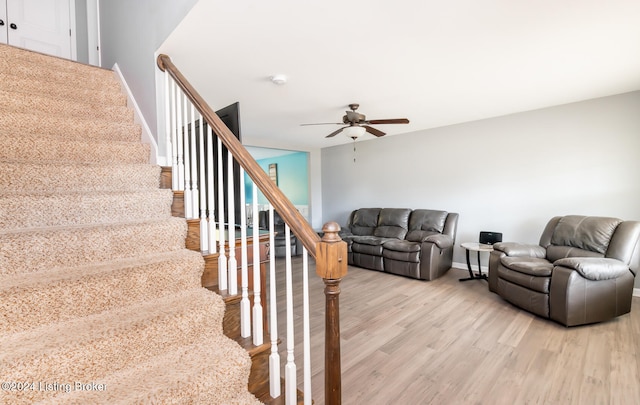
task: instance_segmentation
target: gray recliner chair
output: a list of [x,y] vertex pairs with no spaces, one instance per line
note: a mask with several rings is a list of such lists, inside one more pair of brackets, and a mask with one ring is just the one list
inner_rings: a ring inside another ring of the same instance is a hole
[[509,242],[495,243],[489,261],[489,290],[496,293],[509,302],[537,315],[551,319],[567,326],[586,324],[604,321],[630,312],[635,276],[640,265],[640,221],[625,221],[615,218],[570,215],[554,217],[547,224],[541,236],[539,246]]

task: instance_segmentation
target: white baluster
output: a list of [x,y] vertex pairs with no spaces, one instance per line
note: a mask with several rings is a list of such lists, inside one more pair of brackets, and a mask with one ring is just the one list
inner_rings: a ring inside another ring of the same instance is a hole
[[222,143],[219,137],[217,139],[218,175],[218,215],[219,223],[218,227],[219,235],[219,251],[218,266],[219,288],[221,290],[228,290],[227,265],[225,234],[224,195],[224,187],[222,155]]
[[[269,244],[271,252],[269,260],[270,304],[270,324],[269,326],[270,330],[271,352],[269,359],[270,396],[274,398],[281,396],[280,365],[280,356],[278,352],[277,304],[276,277],[276,266],[275,255],[273,249],[275,245],[275,234],[272,226],[270,226],[269,239]],[[274,215],[273,214],[273,207],[269,205],[269,224],[273,224]]]
[[[251,336],[251,319],[250,304],[248,290],[248,260],[247,237],[247,219],[245,214],[241,218],[241,290],[242,298],[240,304],[241,337],[245,338]],[[244,175],[244,171],[241,166],[240,171],[240,204],[243,208],[246,203],[246,197]]]
[[185,217],[189,219],[194,217],[192,201],[193,197],[192,190],[193,185],[191,179],[191,158],[192,158],[190,146],[190,137],[188,132],[189,122],[189,116],[188,101],[187,96],[183,94],[182,102],[183,120],[182,126],[180,129],[183,134],[183,140],[184,148],[183,146],[184,158],[185,190],[184,194],[185,210]]
[[295,347],[294,338],[294,329],[293,298],[292,273],[290,235],[289,225],[285,224],[285,247],[286,255],[285,260],[286,282],[286,300],[287,322],[287,362],[285,366],[285,404],[295,404],[297,400],[297,389],[296,374],[297,370],[295,362],[294,347]]
[[309,299],[309,279],[308,254],[307,249],[303,247],[302,256],[303,254],[303,338],[303,351],[304,367],[303,371],[304,385],[303,389],[304,395],[304,405],[312,405],[311,378],[310,338],[310,322]]
[[199,204],[200,216],[199,214],[200,222],[200,247],[201,251],[208,251],[208,223],[206,217],[206,191],[207,185],[205,181],[205,151],[203,117],[198,113],[198,123],[199,121],[198,135],[199,155],[198,153],[199,173],[199,181],[201,185],[199,189],[199,197],[200,202]]
[[181,97],[182,93],[176,87],[175,102],[174,110],[175,109],[177,118],[176,123],[176,136],[177,140],[176,144],[177,152],[177,161],[178,183],[177,190],[184,191],[185,189],[184,149],[184,135],[182,130],[183,118],[181,105],[182,105]]
[[197,218],[199,215],[199,200],[198,161],[197,147],[196,145],[197,137],[195,129],[196,121],[196,111],[193,103],[189,102],[190,106],[190,138],[189,136],[190,146],[191,172],[192,208],[192,218]]
[[165,108],[164,116],[165,118],[165,166],[172,166],[172,146],[171,127],[172,123],[171,116],[171,95],[169,75],[168,71],[165,70],[164,75],[164,88],[165,96],[164,94]]
[[[254,292],[253,313],[253,341],[254,345],[258,346],[263,344],[263,319],[261,297],[260,254],[259,227],[254,225],[253,230],[253,288]],[[252,193],[253,209],[253,218],[258,218],[258,208],[257,204],[258,198],[258,189],[255,183],[253,183]]]
[[210,125],[207,125],[207,201],[208,215],[207,219],[208,223],[208,250],[210,254],[217,253],[217,245],[216,247],[217,240],[215,232],[217,228],[215,221],[215,203],[214,194],[215,190],[214,183],[214,158],[213,149],[214,143],[212,130]]
[[229,282],[228,293],[231,295],[237,295],[238,291],[237,280],[237,262],[235,250],[235,195],[234,190],[235,186],[233,169],[234,161],[232,153],[228,151],[227,159],[228,165],[228,182],[227,186],[228,190],[228,213],[229,245],[229,254],[228,267],[229,275],[228,284]]
[[178,134],[177,129],[178,125],[177,120],[177,107],[178,101],[176,93],[176,84],[171,78],[170,82],[171,112],[171,151],[172,179],[172,190],[180,190],[180,179],[178,159]]

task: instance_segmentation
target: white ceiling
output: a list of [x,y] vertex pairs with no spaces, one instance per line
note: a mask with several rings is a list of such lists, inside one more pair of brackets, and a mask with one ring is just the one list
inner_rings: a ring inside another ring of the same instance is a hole
[[[243,142],[250,145],[305,150],[352,142],[342,134],[328,140],[324,136],[340,127],[336,125],[300,127],[301,123],[340,122],[349,103],[360,103],[359,111],[371,119],[408,117],[412,123],[405,125],[380,125],[374,127],[394,135],[631,91],[640,89],[640,0],[367,0],[334,0],[312,1],[290,0],[251,1],[245,0],[200,0],[158,51],[168,54],[214,109],[239,101]],[[270,76],[284,73],[289,81],[282,87],[271,83]],[[363,139],[375,139],[367,134]]]

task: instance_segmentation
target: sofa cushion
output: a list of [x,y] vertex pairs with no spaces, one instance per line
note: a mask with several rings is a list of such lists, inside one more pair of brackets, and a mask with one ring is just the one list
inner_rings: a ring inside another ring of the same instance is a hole
[[541,246],[537,245],[519,243],[515,242],[501,242],[493,244],[494,251],[502,252],[508,256],[512,256],[515,257],[519,256],[532,257],[543,258],[546,256],[547,252],[545,248]]
[[378,224],[378,217],[381,210],[380,208],[362,208],[354,211],[351,225],[351,233],[355,235],[373,235],[374,231]]
[[571,257],[590,257],[599,258],[604,256],[599,253],[588,250],[578,248],[569,246],[561,246],[549,245],[546,250],[546,257],[550,262],[554,262],[559,259]]
[[613,233],[622,220],[616,218],[600,217],[592,217],[573,215],[569,215],[561,218],[558,222],[554,230],[551,240],[551,245],[568,246],[604,254],[606,251]]
[[505,267],[511,270],[524,274],[537,277],[548,277],[551,275],[553,268],[553,264],[545,259],[530,257],[511,257],[505,256],[500,259],[501,264]]
[[393,239],[385,242],[383,246],[385,250],[388,250],[400,252],[418,252],[422,249],[419,243],[412,242],[405,240],[397,240]]
[[[382,242],[369,244],[365,243],[360,243],[355,241],[352,245],[352,252],[360,253],[365,254],[376,256],[382,256],[383,251],[383,247]],[[376,242],[373,239],[372,242]]]
[[374,236],[389,238],[404,239],[407,233],[409,217],[411,213],[411,209],[391,208],[385,208],[379,211],[378,224],[374,231]]
[[373,236],[355,236],[353,237],[352,238],[352,242],[356,244],[375,246],[379,246],[388,241],[393,239],[388,238],[384,238]]

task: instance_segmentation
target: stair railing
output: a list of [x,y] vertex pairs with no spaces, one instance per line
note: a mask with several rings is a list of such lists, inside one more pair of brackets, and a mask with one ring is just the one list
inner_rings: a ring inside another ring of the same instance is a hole
[[[325,286],[325,404],[341,404],[341,382],[339,304],[340,282],[347,272],[347,247],[338,234],[340,227],[334,221],[324,224],[322,239],[316,232],[176,67],[167,55],[159,55],[156,63],[165,74],[165,126],[167,154],[171,154],[173,189],[184,192],[186,218],[198,218],[200,222],[201,250],[211,253],[219,252],[218,285],[230,295],[241,294],[241,337],[253,336],[253,343],[257,346],[263,344],[262,305],[268,305],[270,322],[268,330],[271,344],[270,367],[270,394],[273,398],[280,396],[280,362],[277,345],[279,340],[277,324],[275,259],[272,247],[269,271],[269,304],[261,301],[259,243],[253,243],[253,298],[248,294],[248,265],[247,238],[251,236],[255,242],[262,236],[258,227],[258,190],[269,201],[270,247],[274,246],[273,214],[275,209],[285,223],[286,256],[285,260],[286,286],[287,328],[286,350],[287,358],[284,370],[286,404],[297,404],[297,369],[294,356],[293,303],[290,231],[298,238],[303,246],[303,318],[304,352],[303,389],[305,404],[310,404],[312,399],[309,342],[308,254],[315,258],[317,275],[323,279]],[[238,203],[245,213],[244,172],[253,181],[251,212],[252,224],[247,223],[247,215],[241,215],[239,228],[234,209]],[[239,231],[241,258],[235,257],[235,242]],[[234,190],[236,180],[240,183],[240,201],[235,201]],[[241,267],[241,285],[238,293],[237,274],[238,259]],[[239,179],[234,179],[234,164],[239,166]]]

